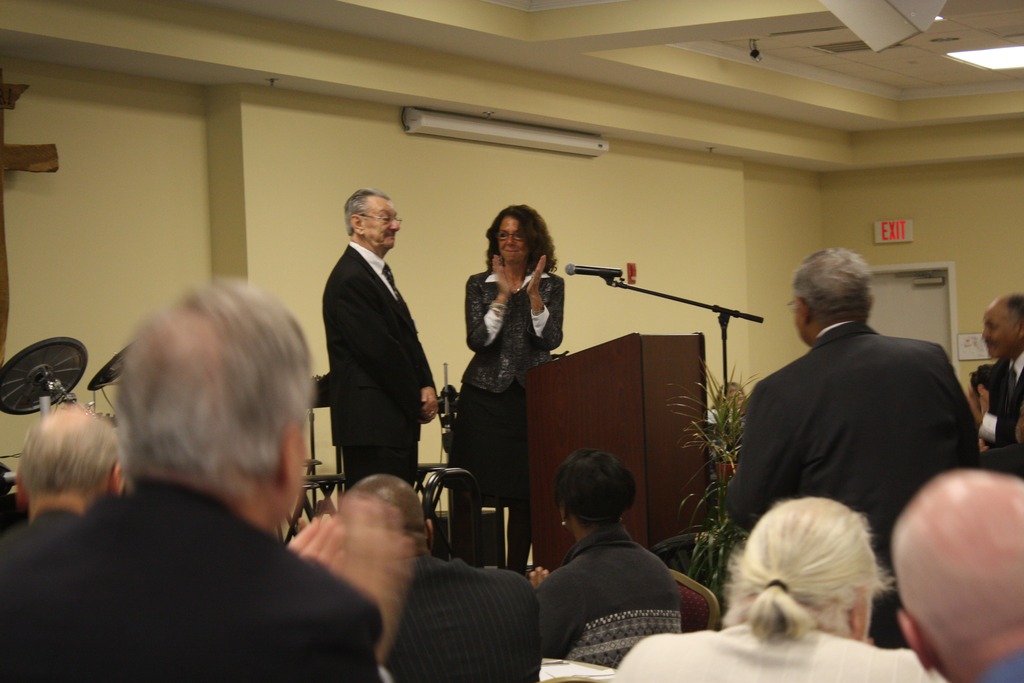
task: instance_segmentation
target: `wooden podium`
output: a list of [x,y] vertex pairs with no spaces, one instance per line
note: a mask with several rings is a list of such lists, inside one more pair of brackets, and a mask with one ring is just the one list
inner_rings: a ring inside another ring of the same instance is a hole
[[[704,337],[700,334],[659,336],[631,334],[531,369],[527,374],[528,429],[534,564],[555,569],[574,540],[560,524],[559,512],[554,502],[554,474],[559,464],[577,448],[598,448],[617,455],[636,477],[637,499],[622,521],[635,541],[646,547],[683,532],[709,481],[702,447],[691,445],[693,421],[703,417],[706,403],[704,356]],[[681,403],[688,414],[680,414],[680,408],[669,408],[671,403]],[[696,494],[681,508],[680,503],[691,493]]]

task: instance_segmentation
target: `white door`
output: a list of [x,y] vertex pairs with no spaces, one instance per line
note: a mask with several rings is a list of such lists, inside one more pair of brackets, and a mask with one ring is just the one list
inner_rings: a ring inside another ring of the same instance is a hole
[[873,267],[872,287],[874,301],[868,324],[883,335],[927,340],[941,345],[952,362],[954,358],[955,332],[952,322],[955,308],[955,269],[953,263],[937,263],[933,264],[913,264]]

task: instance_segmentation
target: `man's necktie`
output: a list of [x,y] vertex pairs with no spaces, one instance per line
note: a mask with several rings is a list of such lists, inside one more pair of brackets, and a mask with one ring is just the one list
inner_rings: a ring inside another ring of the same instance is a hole
[[393,274],[389,266],[385,263],[382,271],[384,275],[391,287],[396,300],[406,317],[411,318],[411,314],[396,286]]
[[383,267],[383,273],[386,279],[390,285],[397,299],[401,299],[396,286],[393,274],[389,266],[385,263]]
[[1007,388],[1004,403],[1004,414],[1008,415],[1014,413],[1014,409],[1013,396],[1015,389],[1017,378],[1014,361],[1011,361],[1008,369]]

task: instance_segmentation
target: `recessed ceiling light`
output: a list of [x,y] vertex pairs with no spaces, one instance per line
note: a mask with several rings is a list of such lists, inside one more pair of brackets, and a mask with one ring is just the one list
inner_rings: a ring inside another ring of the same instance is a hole
[[988,69],[1007,69],[1024,68],[1024,46],[957,52],[947,53],[949,57]]

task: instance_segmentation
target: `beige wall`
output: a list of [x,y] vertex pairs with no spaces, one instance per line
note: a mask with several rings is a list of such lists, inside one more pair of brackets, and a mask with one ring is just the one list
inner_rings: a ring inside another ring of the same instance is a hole
[[[11,294],[7,358],[34,343],[52,337],[72,337],[85,344],[90,361],[76,392],[81,402],[93,400],[86,387],[97,371],[123,347],[142,315],[178,295],[185,287],[206,280],[210,270],[204,102],[200,88],[77,69],[0,59],[5,82],[30,84],[13,111],[4,112],[7,143],[56,143],[61,166],[57,174],[5,173],[5,211]],[[24,432],[39,414],[12,416],[0,414],[0,456],[20,452]],[[113,410],[100,394],[97,410],[109,414]]]
[[[954,261],[957,281],[957,333],[980,333],[982,311],[998,295],[1023,289],[1019,259],[1024,243],[1021,234],[1024,220],[1024,163],[1019,158],[999,161],[911,167],[827,174],[822,177],[822,199],[825,246],[845,246],[860,251],[872,265]],[[915,242],[907,244],[873,245],[873,222],[886,218],[913,218]],[[959,363],[961,380],[982,361]]]
[[[560,262],[609,266],[638,263],[640,287],[764,315],[764,325],[734,320],[729,327],[729,361],[743,377],[762,377],[804,352],[791,327],[788,309],[790,272],[806,253],[835,243],[863,250],[871,263],[957,261],[961,331],[976,331],[978,314],[991,297],[1016,286],[1010,248],[992,254],[991,244],[1017,244],[1023,167],[1014,161],[824,175],[748,164],[716,154],[700,154],[611,139],[612,152],[595,160],[404,134],[396,107],[244,85],[208,89],[0,58],[6,81],[32,85],[6,119],[7,142],[56,142],[62,167],[56,175],[5,174],[12,299],[8,355],[46,337],[72,336],[87,344],[91,359],[78,390],[81,400],[92,399],[84,386],[125,342],[141,316],[215,273],[240,273],[280,295],[296,313],[309,338],[317,375],[328,369],[319,309],[323,282],[345,244],[341,206],[350,192],[361,185],[376,185],[391,193],[406,222],[389,260],[416,318],[438,384],[448,362],[450,383],[457,385],[467,361],[462,306],[464,280],[483,266],[484,230],[497,210],[511,203],[531,203],[546,217],[554,234]],[[670,334],[704,331],[709,363],[716,372],[721,365],[719,322],[711,312],[605,286],[599,278],[568,277],[565,349],[574,352],[628,333]],[[870,245],[872,221],[895,214],[914,218],[919,241],[908,247],[877,248]],[[24,431],[37,417],[0,415],[0,454],[18,452]],[[333,464],[326,410],[317,423],[317,456]],[[420,457],[436,461],[441,448],[437,423],[426,429]],[[101,396],[99,412],[114,412]]]
[[791,273],[804,257],[823,247],[820,174],[751,164],[745,170],[745,206],[748,291],[750,310],[764,317],[764,324],[754,325],[751,333],[750,364],[744,379],[755,382],[807,351],[806,347],[798,338],[792,323],[792,315],[787,305],[791,298]]

